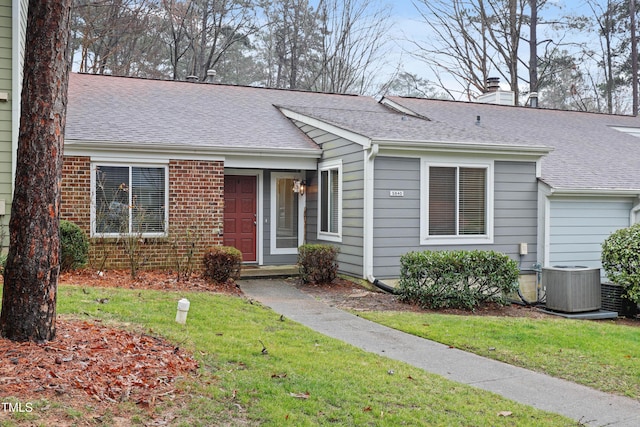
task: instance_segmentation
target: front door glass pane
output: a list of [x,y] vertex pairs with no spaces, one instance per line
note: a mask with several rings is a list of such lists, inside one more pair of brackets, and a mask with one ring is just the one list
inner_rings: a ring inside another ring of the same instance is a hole
[[277,178],[276,203],[276,247],[280,249],[298,248],[298,204],[298,193],[293,193],[293,178]]

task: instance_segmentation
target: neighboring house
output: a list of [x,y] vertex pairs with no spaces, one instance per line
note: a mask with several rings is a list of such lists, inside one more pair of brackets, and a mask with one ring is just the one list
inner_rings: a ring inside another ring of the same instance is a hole
[[[640,138],[640,120],[636,117],[482,104],[388,97],[381,102],[393,107],[405,109],[421,116],[462,128],[472,128],[475,120],[479,117],[481,127],[505,135],[514,135],[533,144],[538,143],[553,147],[553,151],[541,159],[538,184],[538,259],[544,266],[565,265],[580,265],[590,267],[600,267],[601,244],[610,233],[638,222],[640,206]],[[511,200],[517,200],[517,194]]]
[[20,94],[24,47],[26,30],[26,23],[28,0],[0,0],[0,250],[8,245],[8,227],[12,201],[15,171],[20,110]]
[[[398,278],[400,255],[412,250],[491,249],[506,253],[527,269],[537,262],[582,264],[588,261],[578,250],[587,243],[569,238],[570,247],[563,250],[559,236],[577,232],[583,218],[589,217],[586,235],[594,241],[629,223],[640,189],[631,178],[621,189],[622,175],[639,169],[631,159],[640,159],[639,140],[610,126],[633,128],[639,122],[634,118],[393,97],[378,102],[368,97],[208,84],[73,74],[70,79],[64,165],[62,218],[79,223],[94,239],[93,256],[113,264],[124,263],[127,255],[112,244],[131,235],[141,244],[150,265],[170,265],[177,253],[184,253],[192,242],[199,254],[206,246],[224,244],[241,248],[245,262],[260,265],[295,264],[298,245],[307,242],[329,243],[340,247],[338,259],[341,272],[370,280]],[[612,220],[592,213],[597,206],[610,208]],[[611,174],[601,169],[609,160],[618,164]],[[626,224],[612,219],[620,212],[626,212]],[[592,158],[611,149],[611,159]],[[605,222],[606,230],[594,232],[597,221]],[[567,224],[559,222],[562,213],[573,217]],[[603,140],[614,148],[602,149]]]

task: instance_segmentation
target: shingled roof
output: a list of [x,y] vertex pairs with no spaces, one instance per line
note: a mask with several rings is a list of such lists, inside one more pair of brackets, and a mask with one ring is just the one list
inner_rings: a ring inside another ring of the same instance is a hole
[[287,105],[282,107],[353,132],[366,137],[374,141],[394,141],[400,144],[404,142],[441,142],[453,144],[464,143],[470,143],[509,146],[517,146],[532,145],[514,135],[503,135],[486,128],[466,128],[440,121],[417,116],[407,115],[377,103],[367,108],[353,108],[349,105],[336,106],[331,108],[304,106],[300,105],[294,106]]
[[273,104],[285,100],[295,103],[318,103],[322,105],[331,105],[346,95],[326,95],[319,97],[312,93],[246,87],[80,74],[72,74],[70,78],[68,107],[65,137],[66,141],[96,143],[151,144],[161,149],[163,145],[182,146],[186,148],[257,149],[280,149],[319,150],[316,144],[301,133]]
[[619,127],[640,129],[640,119],[633,117],[413,98],[388,96],[379,103],[371,97],[249,87],[78,74],[71,74],[65,139],[69,144],[80,143],[98,146],[105,144],[148,146],[160,149],[165,145],[190,150],[238,150],[262,152],[286,150],[320,156],[321,148],[297,128],[280,110],[284,109],[354,133],[371,140],[397,144],[420,143],[473,144],[515,149],[531,147],[544,154],[546,146],[553,150],[542,159],[542,179],[555,189],[587,190],[640,191],[640,139],[615,129]]
[[[542,159],[542,179],[555,189],[640,191],[640,139],[614,128],[635,128],[640,130],[640,119],[636,117],[543,109],[462,102],[389,96],[384,100],[403,107],[430,119],[440,121],[448,125],[472,131],[478,127],[489,129],[505,137],[512,137],[529,144],[539,144],[553,147],[553,151]],[[480,126],[475,124],[477,116],[480,116]]]
[[383,106],[371,97],[212,84],[167,81],[80,74],[72,74],[70,78],[69,97],[65,138],[72,143],[77,142],[92,143],[151,144],[159,148],[168,145],[195,149],[202,148],[274,150],[281,149],[307,150],[320,148],[295,127],[293,123],[280,112],[278,107],[287,109],[373,140],[402,141],[433,141],[451,143],[486,143],[518,146],[527,144],[512,135],[502,135],[487,128],[460,128],[440,121],[408,116]]

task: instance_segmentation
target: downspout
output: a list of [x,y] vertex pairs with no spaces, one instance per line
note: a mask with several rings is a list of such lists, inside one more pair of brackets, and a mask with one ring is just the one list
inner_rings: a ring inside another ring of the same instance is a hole
[[364,210],[363,215],[363,250],[364,276],[370,283],[374,283],[376,279],[373,275],[373,239],[374,223],[373,219],[374,215],[374,161],[379,151],[379,145],[374,143],[370,145],[369,150],[364,152],[364,195],[363,206]]
[[364,245],[363,249],[364,259],[364,270],[367,281],[382,290],[389,293],[396,293],[394,288],[385,284],[374,277],[373,272],[373,259],[374,205],[374,161],[379,152],[379,144],[372,144],[368,152],[365,151],[364,181],[364,222],[363,226],[364,230]]

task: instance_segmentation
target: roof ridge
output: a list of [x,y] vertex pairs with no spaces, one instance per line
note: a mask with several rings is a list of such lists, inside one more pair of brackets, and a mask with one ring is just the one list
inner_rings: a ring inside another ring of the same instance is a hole
[[259,86],[223,83],[211,83],[199,81],[176,80],[160,78],[117,75],[98,74],[82,72],[72,72],[71,74],[101,78],[127,79],[139,81],[160,82],[183,84],[200,84],[205,86],[228,87],[267,90],[289,92],[314,94],[335,95],[353,97],[365,97],[365,95],[350,93],[328,92],[299,89],[279,88],[263,86]]
[[617,114],[591,111],[571,110],[566,110],[555,108],[547,108],[539,107],[535,108],[522,105],[508,105],[488,103],[483,103],[471,101],[447,99],[431,98],[425,98],[413,96],[386,95],[385,98],[395,98],[422,101],[428,101],[452,103],[483,106],[490,106],[504,108],[522,109],[569,113],[591,114],[601,116],[637,118],[639,117],[629,114]]

